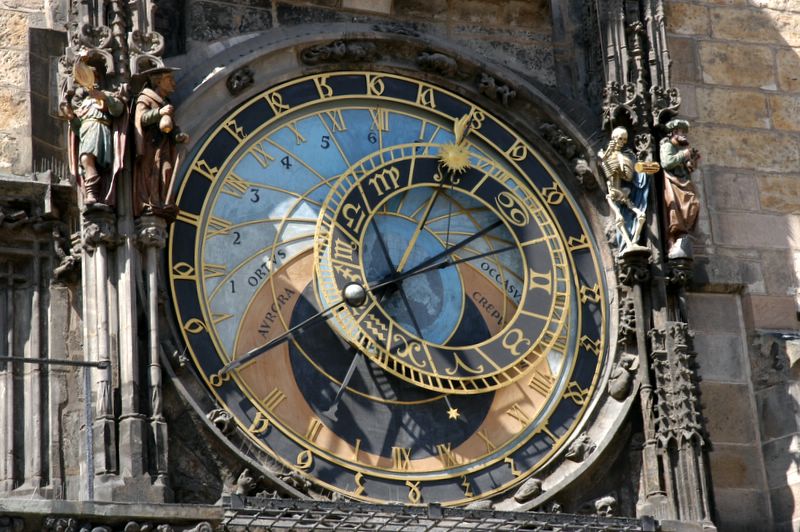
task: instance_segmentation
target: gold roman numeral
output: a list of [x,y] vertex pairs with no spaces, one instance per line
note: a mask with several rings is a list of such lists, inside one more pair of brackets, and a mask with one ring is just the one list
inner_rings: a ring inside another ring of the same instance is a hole
[[275,388],[261,400],[264,407],[267,411],[271,412],[275,411],[280,404],[285,400],[287,396],[279,388]]
[[342,112],[342,111],[337,109],[332,111],[326,111],[325,113],[331,121],[332,129],[334,131],[345,131],[347,128]]
[[436,449],[440,460],[445,467],[450,467],[458,465],[458,461],[457,457],[452,450],[451,443],[436,444]]
[[384,131],[389,131],[389,111],[385,109],[377,108],[375,109],[369,109],[369,112],[372,118],[372,123],[370,127],[371,130]]
[[251,185],[251,183],[245,180],[233,172],[230,172],[225,178],[221,191],[224,193],[237,198],[241,198]]
[[530,419],[527,414],[523,412],[518,403],[515,403],[505,412],[510,416],[515,419],[519,422],[521,426],[520,430],[528,426]]
[[488,453],[493,451],[497,448],[484,429],[480,429],[475,433],[481,438],[485,445],[487,454]]
[[312,418],[309,423],[305,436],[308,441],[315,442],[319,435],[323,427],[323,423],[317,418]]
[[541,370],[537,370],[530,379],[528,386],[535,391],[544,396],[547,396],[552,388],[555,380],[551,375],[541,372]]
[[397,447],[392,447],[392,453],[393,469],[398,470],[410,470],[410,461],[411,451],[409,448]]
[[247,153],[253,156],[256,160],[263,168],[267,168],[271,162],[276,159],[264,150],[261,143],[257,142],[248,149]]

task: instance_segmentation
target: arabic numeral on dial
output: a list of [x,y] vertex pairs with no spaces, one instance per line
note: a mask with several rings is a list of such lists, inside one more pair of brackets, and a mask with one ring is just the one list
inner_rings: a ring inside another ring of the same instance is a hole
[[290,169],[292,166],[291,158],[287,155],[281,159],[281,163],[286,169]]
[[323,149],[328,149],[330,146],[330,137],[327,135],[322,135],[321,140],[320,147]]
[[240,232],[236,231],[232,234],[234,234],[234,239],[233,244],[236,245],[240,245],[241,243],[241,237]]
[[378,138],[375,132],[370,132],[367,137],[368,141],[373,144],[377,143],[378,139]]
[[231,293],[235,293],[236,292],[235,287],[235,282],[232,278],[232,280],[230,280]]
[[258,203],[260,200],[259,190],[255,188],[251,188],[251,196],[250,201],[253,203]]

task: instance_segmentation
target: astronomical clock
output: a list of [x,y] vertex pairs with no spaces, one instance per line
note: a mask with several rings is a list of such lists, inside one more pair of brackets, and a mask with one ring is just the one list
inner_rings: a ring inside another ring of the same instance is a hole
[[608,365],[607,291],[598,249],[581,208],[533,143],[478,103],[426,81],[378,71],[333,71],[286,81],[255,94],[232,109],[196,143],[173,192],[181,212],[170,230],[166,267],[173,314],[194,368],[215,403],[230,414],[241,431],[268,457],[325,490],[361,501],[458,505],[495,496],[514,487],[564,453],[586,419]]

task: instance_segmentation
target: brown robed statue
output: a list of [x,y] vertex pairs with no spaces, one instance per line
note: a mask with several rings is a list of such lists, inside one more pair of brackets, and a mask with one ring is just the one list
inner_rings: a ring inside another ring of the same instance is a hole
[[689,234],[695,227],[699,211],[699,203],[695,187],[691,179],[691,174],[697,167],[700,157],[699,151],[690,147],[688,140],[689,123],[685,120],[676,119],[665,124],[670,135],[661,141],[660,153],[661,165],[664,171],[664,198],[667,229],[668,259],[691,258],[692,252]]
[[143,72],[138,76],[145,79],[145,87],[137,96],[134,108],[134,131],[136,154],[133,172],[133,211],[135,216],[154,214],[170,219],[174,218],[177,210],[169,197],[169,193],[178,161],[177,145],[188,141],[189,136],[181,132],[174,122],[174,107],[169,103],[168,96],[174,92],[176,85],[173,75],[175,68],[159,67]]

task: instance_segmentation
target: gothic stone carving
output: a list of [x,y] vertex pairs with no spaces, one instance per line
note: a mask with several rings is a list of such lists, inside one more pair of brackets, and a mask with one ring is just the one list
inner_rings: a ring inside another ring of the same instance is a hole
[[375,44],[370,42],[337,40],[326,45],[318,45],[304,49],[301,53],[301,61],[308,65],[314,65],[324,63],[347,62],[367,62],[375,60],[378,56]]
[[596,449],[596,445],[585,431],[572,443],[565,454],[565,458],[577,462],[582,462]]
[[235,428],[235,424],[231,415],[229,412],[223,409],[213,409],[206,415],[207,419],[213,423],[223,434],[227,435],[232,433]]
[[609,394],[615,399],[621,401],[627,397],[631,390],[631,386],[635,378],[636,372],[638,369],[638,358],[636,355],[624,354],[617,363],[613,370],[609,379],[608,386]]
[[420,69],[424,71],[436,73],[448,78],[455,78],[458,73],[458,65],[455,59],[442,53],[432,52],[422,52],[417,57],[416,62]]
[[372,26],[373,30],[386,33],[392,33],[400,35],[405,35],[414,37],[418,37],[420,34],[415,24],[407,24],[396,22],[388,22],[384,23],[380,23]]
[[543,493],[542,484],[542,480],[532,477],[525,481],[516,492],[514,495],[514,500],[519,503],[524,503],[533,499],[542,493]]
[[235,96],[243,92],[254,83],[254,71],[248,67],[243,67],[233,72],[226,80],[226,86],[231,94]]
[[487,73],[482,72],[478,84],[478,91],[491,99],[499,102],[506,107],[516,96],[516,91],[508,85],[499,82],[493,77]]

